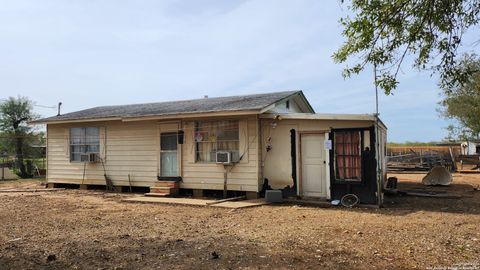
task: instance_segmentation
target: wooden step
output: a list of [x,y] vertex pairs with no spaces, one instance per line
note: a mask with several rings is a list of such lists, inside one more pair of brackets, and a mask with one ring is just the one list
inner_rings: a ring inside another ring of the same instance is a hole
[[165,187],[174,188],[178,188],[179,186],[178,182],[174,181],[157,181],[154,186],[157,187]]
[[163,197],[170,196],[170,194],[160,193],[146,193],[143,195],[151,197]]
[[159,193],[168,194],[172,193],[172,188],[166,187],[150,187],[150,193]]

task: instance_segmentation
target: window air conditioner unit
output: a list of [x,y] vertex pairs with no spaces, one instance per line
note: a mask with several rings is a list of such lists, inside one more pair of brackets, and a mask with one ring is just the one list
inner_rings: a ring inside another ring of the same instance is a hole
[[240,161],[239,152],[237,151],[217,151],[215,156],[216,158],[216,163],[219,164],[228,164],[237,163]]
[[80,162],[89,162],[89,154],[85,153],[82,153],[80,156]]
[[99,155],[98,157],[97,153],[88,153],[88,162],[93,163],[95,163],[99,162]]
[[216,154],[216,163],[219,164],[230,164],[232,163],[231,158],[231,153],[227,151],[217,151]]

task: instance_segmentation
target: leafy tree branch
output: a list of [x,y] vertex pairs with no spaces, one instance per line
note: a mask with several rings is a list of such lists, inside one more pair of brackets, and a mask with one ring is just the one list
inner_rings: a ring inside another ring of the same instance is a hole
[[[433,73],[439,72],[442,87],[454,87],[465,83],[474,70],[466,70],[458,66],[459,58],[458,49],[462,44],[464,34],[479,23],[480,17],[480,0],[375,0],[371,1],[361,0],[350,0],[348,7],[354,14],[354,18],[346,17],[341,19],[340,22],[344,29],[343,34],[346,40],[340,48],[333,55],[334,60],[339,63],[344,63],[353,58],[356,62],[353,66],[344,68],[343,76],[348,77],[363,71],[367,65],[376,65],[378,74],[377,84],[386,94],[390,94],[398,85],[398,75],[406,57],[414,57],[413,67],[419,70],[428,70]],[[348,1],[340,1],[344,3]]]

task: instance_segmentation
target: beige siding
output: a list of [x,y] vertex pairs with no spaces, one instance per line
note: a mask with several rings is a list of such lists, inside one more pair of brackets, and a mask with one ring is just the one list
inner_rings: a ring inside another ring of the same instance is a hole
[[[154,184],[159,173],[159,134],[163,131],[172,131],[172,126],[179,127],[185,131],[184,143],[179,149],[179,166],[182,178],[181,187],[199,189],[223,189],[224,167],[213,163],[195,163],[194,119],[164,122],[152,121],[125,122],[117,121],[68,124],[48,124],[48,181],[57,183],[94,184],[105,185],[103,168],[101,163],[93,164],[75,163],[69,161],[69,127],[96,126],[101,127],[101,155],[105,160],[105,166],[108,176],[112,178],[115,185],[128,185],[128,175],[130,174],[133,186],[150,186]],[[259,191],[265,177],[271,180],[270,184],[277,189],[293,184],[291,173],[290,140],[290,129],[294,128],[297,132],[297,143],[299,132],[328,131],[332,128],[367,127],[373,125],[371,121],[284,120],[277,121],[274,129],[271,124],[273,120],[267,119],[258,120],[257,116],[239,117],[240,139],[240,154],[244,156],[240,163],[229,169],[228,178],[228,190]],[[268,153],[265,149],[268,137],[272,137],[272,150]],[[297,169],[299,165],[299,145],[297,144]]]
[[268,113],[301,113],[303,112],[299,105],[297,103],[295,99],[290,99],[289,102],[289,108],[287,108],[287,104],[286,101],[276,104],[275,105],[272,109],[268,110],[267,114]]
[[[260,184],[258,170],[258,145],[259,139],[257,133],[258,126],[256,118],[244,118],[239,121],[240,143],[240,156],[244,156],[240,162],[233,167],[229,169],[227,180],[229,190],[252,191],[259,191]],[[213,163],[199,163],[195,162],[195,148],[193,132],[194,128],[194,121],[187,121],[183,123],[185,131],[185,142],[183,146],[183,180],[181,187],[186,188],[223,189],[224,177],[224,167]]]
[[149,186],[153,184],[156,179],[158,167],[157,166],[157,158],[156,145],[158,144],[156,126],[155,122],[123,123],[117,120],[112,122],[81,124],[72,124],[48,125],[48,182],[84,184],[97,184],[101,185],[105,184],[104,175],[104,171],[101,163],[87,164],[74,162],[70,162],[69,155],[69,127],[90,126],[100,127],[103,131],[100,136],[101,151],[100,155],[104,158],[107,175],[112,179],[115,185],[129,185],[128,178],[129,173],[133,186]]
[[[48,152],[47,156],[48,168],[48,181],[53,183],[94,184],[104,185],[104,171],[101,163],[90,164],[70,162],[69,153],[69,127],[89,127],[93,126],[101,128],[101,155],[105,161],[105,170],[115,185],[129,186],[128,175],[130,175],[132,186],[152,186],[155,182],[159,173],[159,135],[161,131],[171,131],[172,121],[165,123],[153,121],[125,122],[117,121],[68,124],[54,124],[48,125]],[[194,141],[194,120],[187,121],[183,120],[175,123],[185,131],[184,143],[179,149],[179,154],[183,157],[178,161],[182,178],[181,188],[210,189],[223,189],[224,170],[223,166],[212,163],[196,163],[194,159],[195,148]],[[259,191],[259,163],[257,158],[259,141],[257,134],[258,127],[256,118],[239,118],[240,138],[240,155],[244,154],[242,161],[232,168],[228,174],[228,190]]]
[[[291,162],[290,130],[295,128],[297,136],[296,154],[297,158],[297,180],[300,176],[300,167],[299,134],[302,132],[329,132],[331,128],[348,128],[371,127],[374,123],[370,121],[327,120],[306,120],[290,119],[275,121],[268,119],[262,119],[261,123],[262,133],[262,161],[260,171],[262,175],[262,179],[266,178],[269,179],[269,184],[274,188],[282,188],[293,185]],[[266,152],[267,139],[271,137],[272,150]],[[275,122],[275,129],[271,124]]]

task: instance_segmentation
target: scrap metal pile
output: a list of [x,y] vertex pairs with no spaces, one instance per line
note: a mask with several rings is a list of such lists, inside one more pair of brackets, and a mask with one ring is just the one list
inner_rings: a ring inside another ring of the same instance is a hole
[[460,165],[459,167],[460,171],[471,172],[475,170],[480,170],[480,155],[460,155],[458,158]]
[[452,171],[455,169],[455,164],[453,156],[450,152],[441,151],[433,150],[429,150],[415,151],[414,149],[410,149],[407,153],[390,152],[387,160],[387,166],[388,172],[420,171],[429,171],[433,168],[437,166],[447,167],[446,168]]

